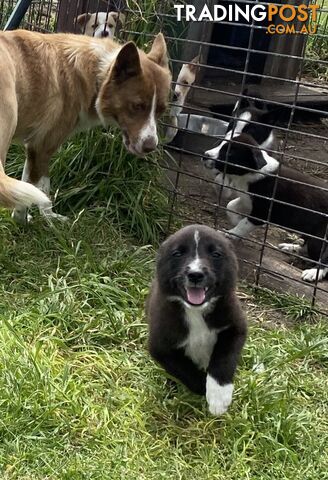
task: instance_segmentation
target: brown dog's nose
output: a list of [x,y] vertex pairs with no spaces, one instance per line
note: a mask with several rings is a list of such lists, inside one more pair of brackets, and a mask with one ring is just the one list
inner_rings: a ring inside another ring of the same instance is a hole
[[151,137],[144,141],[142,148],[144,153],[149,153],[156,149],[157,145],[157,140],[155,137]]

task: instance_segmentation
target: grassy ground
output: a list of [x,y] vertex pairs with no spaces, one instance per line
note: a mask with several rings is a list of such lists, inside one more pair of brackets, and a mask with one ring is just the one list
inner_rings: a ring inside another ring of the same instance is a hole
[[175,392],[166,390],[164,372],[152,362],[146,351],[146,329],[143,306],[152,272],[154,254],[150,247],[137,247],[136,242],[118,233],[117,228],[98,210],[78,215],[69,225],[52,228],[39,219],[26,230],[15,226],[6,213],[2,214],[0,227],[1,257],[0,286],[1,290],[0,325],[0,474],[2,480],[151,479],[237,479],[326,479],[328,470],[327,445],[327,323],[324,319],[287,321],[276,308],[268,307],[267,298],[246,295],[244,302],[249,312],[250,334],[237,377],[233,404],[227,415],[216,419],[208,414],[204,400],[190,394],[181,386]]

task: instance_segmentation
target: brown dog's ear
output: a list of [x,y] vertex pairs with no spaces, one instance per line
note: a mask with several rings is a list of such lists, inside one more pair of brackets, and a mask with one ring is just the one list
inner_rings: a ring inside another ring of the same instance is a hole
[[162,33],[159,33],[155,38],[152,45],[150,52],[148,54],[148,58],[164,68],[168,68],[168,63],[167,50],[166,43],[164,37]]
[[130,78],[139,75],[141,72],[141,68],[139,54],[136,45],[132,42],[127,42],[121,49],[117,57],[113,67],[112,73],[114,80],[121,83]]
[[83,28],[90,19],[91,18],[91,14],[89,13],[84,13],[82,14],[81,14],[75,19],[76,25],[77,23],[82,30]]

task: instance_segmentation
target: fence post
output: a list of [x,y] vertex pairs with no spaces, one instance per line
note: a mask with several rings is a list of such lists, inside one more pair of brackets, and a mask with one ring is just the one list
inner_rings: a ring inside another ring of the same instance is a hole
[[13,30],[18,28],[22,20],[32,1],[33,0],[18,0],[18,1],[6,24],[4,28],[4,30]]

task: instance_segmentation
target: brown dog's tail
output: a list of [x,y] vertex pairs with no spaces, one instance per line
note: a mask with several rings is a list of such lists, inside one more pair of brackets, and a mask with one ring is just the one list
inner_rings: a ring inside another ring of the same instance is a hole
[[18,206],[29,207],[33,205],[37,205],[43,209],[46,208],[51,207],[51,202],[45,193],[44,193],[36,187],[29,183],[11,178],[5,174],[1,165],[0,166],[0,205],[9,208],[20,207]]

